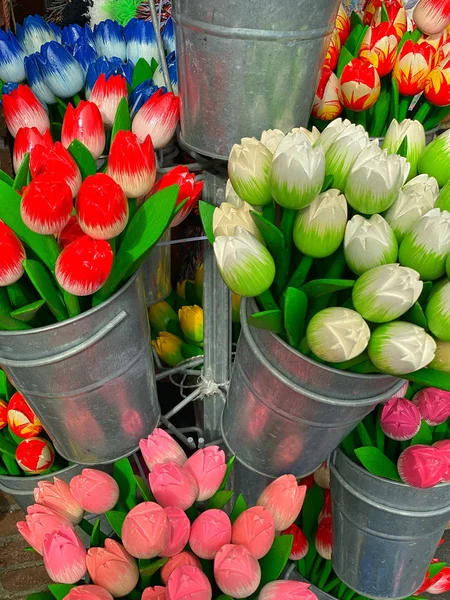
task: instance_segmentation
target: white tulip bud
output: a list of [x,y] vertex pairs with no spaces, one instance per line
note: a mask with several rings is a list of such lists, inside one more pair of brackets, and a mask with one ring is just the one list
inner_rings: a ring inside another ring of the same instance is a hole
[[293,231],[293,237],[295,245],[303,254],[315,258],[321,258],[329,256],[335,252],[341,244],[343,239],[347,222],[347,204],[344,196],[336,189],[331,189],[321,194],[308,206],[298,212]]
[[232,185],[230,179],[227,180],[225,195],[225,201],[239,209],[247,209],[251,210],[253,208],[248,203],[243,201],[237,194]]
[[330,145],[326,153],[326,176],[333,175],[333,186],[343,192],[349,175],[356,160],[363,150],[370,144],[369,137],[363,126],[352,124],[343,130]]
[[367,347],[370,336],[370,329],[362,317],[355,311],[339,307],[331,307],[323,310],[314,315],[308,325],[306,336],[309,347],[316,356],[328,362],[343,362],[359,356]]
[[350,121],[346,119],[339,118],[330,122],[330,124],[324,129],[315,143],[317,145],[321,145],[326,153],[330,146],[337,137],[348,127],[352,125]]
[[243,228],[237,226],[233,237],[220,236],[215,239],[214,250],[219,270],[225,283],[232,292],[239,295],[249,297],[257,296],[271,287],[275,276],[275,264],[271,255],[264,245],[254,236]]
[[434,359],[428,366],[429,368],[448,373],[450,373],[450,342],[444,342],[440,340],[435,340],[437,345]]
[[422,280],[436,280],[445,273],[445,262],[450,250],[450,213],[435,208],[423,215],[420,219],[405,236],[400,246],[399,253],[399,262],[403,265],[414,269],[420,273]]
[[272,199],[269,182],[269,172],[272,159],[272,153],[260,142],[254,138],[243,138],[240,144],[235,144],[231,151],[228,164],[228,172],[231,183],[238,196],[243,200],[254,206],[262,206],[270,203]]
[[396,154],[399,150],[405,138],[407,138],[407,154],[406,158],[410,165],[409,179],[413,178],[417,175],[418,169],[418,162],[424,151],[426,146],[426,139],[424,127],[419,121],[406,119],[399,124],[394,118],[388,129],[383,142],[382,148],[387,150],[389,154]]
[[378,326],[372,333],[368,349],[370,360],[379,370],[385,373],[399,376],[414,372],[425,367],[434,359],[436,344],[432,337],[426,333],[424,329],[413,324],[400,321],[397,321]]
[[312,145],[309,136],[303,132],[298,129],[295,133],[291,132],[286,135],[280,142],[276,150],[273,155],[273,161],[281,154],[285,153],[294,147],[305,144],[307,145],[309,149],[312,149]]
[[444,342],[450,342],[450,283],[446,283],[435,290],[434,289],[426,308],[426,316],[429,328],[435,337]]
[[395,201],[385,214],[384,217],[393,229],[399,243],[401,242],[406,234],[420,219],[425,214],[434,208],[439,192],[439,188],[435,178],[424,175],[419,175],[407,183],[400,191]]
[[368,220],[359,215],[355,215],[347,224],[344,240],[344,252],[347,263],[349,267],[355,274],[360,275],[369,270],[381,265],[395,263],[397,259],[398,251],[398,246],[395,235],[388,223],[380,215],[376,214]]
[[266,130],[262,132],[260,140],[272,154],[274,154],[280,142],[284,139],[285,135],[281,130],[276,129]]
[[215,209],[213,216],[213,232],[215,237],[222,236],[226,236],[231,237],[235,235],[235,230],[236,226],[241,227],[253,235],[263,243],[263,237],[253,219],[249,210],[239,209],[227,202],[223,202],[220,206]]
[[302,133],[306,136],[307,136],[312,146],[313,145],[314,146],[320,136],[320,131],[314,126],[313,126],[311,131],[303,127],[295,128],[292,129],[290,133]]
[[416,302],[422,293],[423,285],[418,273],[412,269],[402,267],[398,264],[387,264],[369,270],[359,277],[352,291],[352,299],[354,307],[366,320],[376,323],[385,323],[397,319],[408,311]]

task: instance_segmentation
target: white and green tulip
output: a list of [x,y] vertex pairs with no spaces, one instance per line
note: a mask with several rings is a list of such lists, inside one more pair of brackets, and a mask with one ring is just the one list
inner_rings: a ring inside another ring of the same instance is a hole
[[318,140],[320,136],[320,132],[314,125],[311,130],[311,131],[303,127],[295,128],[292,129],[290,133],[303,133],[309,140],[313,147]]
[[280,142],[284,139],[285,135],[281,130],[275,129],[271,129],[269,130],[264,130],[261,135],[260,142],[273,154],[274,154]]
[[227,181],[225,192],[225,201],[239,209],[245,208],[252,209],[252,207],[241,199],[236,192],[233,187],[230,178]]
[[420,219],[405,236],[400,246],[399,253],[399,261],[402,265],[417,270],[423,280],[436,280],[445,273],[445,263],[450,250],[450,213],[435,208],[423,215]]
[[339,307],[331,307],[323,310],[314,315],[308,324],[306,336],[308,345],[314,354],[323,360],[334,363],[347,361],[360,355],[367,347],[370,337],[370,329],[362,317],[356,311]]
[[419,161],[418,168],[419,173],[424,173],[436,178],[440,187],[445,186],[450,179],[450,129],[439,136],[427,146]]
[[406,234],[420,219],[425,214],[434,208],[439,194],[439,188],[436,179],[427,175],[422,174],[409,181],[400,191],[395,201],[385,214],[384,217],[393,229],[399,243],[401,242]]
[[[288,136],[280,143],[270,169],[270,184],[273,197],[278,204],[285,208],[298,210],[307,206],[318,196],[323,185],[325,174],[325,156],[322,147],[312,148],[309,142],[295,144],[280,152],[280,148],[286,143]],[[300,134],[292,134],[294,138]]]
[[366,320],[376,323],[386,323],[397,319],[407,312],[417,301],[423,289],[423,284],[417,272],[412,269],[406,268],[396,264],[386,264],[370,270],[359,277],[352,291],[352,299],[354,307]]
[[292,148],[306,143],[311,150],[313,146],[309,137],[305,132],[299,129],[294,132],[289,133],[281,140],[276,149],[273,155],[274,160],[281,154],[286,152]]
[[257,206],[262,206],[270,203],[272,199],[269,182],[269,173],[272,160],[272,153],[260,142],[254,138],[243,138],[240,144],[235,144],[231,151],[228,164],[228,172],[231,183],[239,198],[252,205]]
[[298,212],[293,231],[293,237],[295,245],[303,254],[315,258],[323,258],[331,255],[338,249],[343,240],[347,221],[347,203],[344,196],[336,189],[332,189],[320,194],[309,206]]
[[231,237],[235,235],[235,229],[237,226],[241,227],[256,237],[259,241],[263,242],[263,237],[260,232],[251,215],[250,211],[243,208],[240,209],[227,202],[223,202],[220,206],[215,209],[213,216],[213,232],[215,237],[224,236]]
[[433,360],[428,366],[429,368],[448,373],[450,373],[450,342],[444,342],[436,339],[436,349],[435,356]]
[[435,290],[434,289],[427,306],[425,312],[429,328],[435,337],[444,342],[450,342],[450,283],[446,283]]
[[241,227],[236,227],[234,236],[230,237],[224,236],[218,236],[214,243],[214,250],[219,270],[225,283],[231,291],[241,296],[252,297],[263,293],[272,285],[275,275],[275,263],[267,248],[253,235]]
[[385,211],[392,205],[405,182],[409,172],[409,164],[406,159],[398,155],[388,155],[386,151],[382,151],[376,142],[372,142],[364,149],[356,160],[348,178],[345,190],[345,195],[349,204],[358,212],[371,215]]
[[394,233],[392,229],[385,219],[376,213],[370,219],[366,219],[360,215],[356,215],[347,223],[344,240],[344,252],[347,264],[356,275],[360,275],[369,270],[381,265],[395,263],[398,255],[398,244]]
[[325,152],[327,152],[330,146],[334,141],[344,130],[352,125],[350,121],[346,119],[339,118],[330,122],[330,123],[322,132],[315,143],[315,145],[322,146]]
[[450,179],[449,182],[442,188],[440,192],[435,206],[441,210],[445,210],[450,212]]
[[345,188],[348,177],[356,160],[361,153],[370,143],[368,134],[363,126],[352,124],[344,129],[334,140],[329,146],[326,152],[326,176],[333,175],[333,186],[343,192]]
[[378,326],[372,333],[368,348],[370,360],[382,372],[398,376],[412,373],[427,366],[435,358],[436,344],[432,337],[426,333],[424,329],[413,324],[400,321],[395,321]]
[[407,147],[406,158],[410,165],[409,179],[413,178],[417,175],[418,169],[418,162],[424,151],[426,146],[426,139],[424,127],[419,121],[406,119],[399,123],[395,118],[391,123],[388,129],[383,143],[382,148],[387,150],[389,154],[396,154],[400,148],[406,137],[407,140]]

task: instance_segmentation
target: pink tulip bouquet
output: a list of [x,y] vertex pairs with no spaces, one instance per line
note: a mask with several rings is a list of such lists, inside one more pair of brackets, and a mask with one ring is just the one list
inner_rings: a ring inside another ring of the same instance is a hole
[[[127,458],[116,463],[113,477],[93,469],[86,469],[68,483],[56,479],[52,482],[41,482],[35,492],[36,504],[29,508],[25,521],[18,524],[18,529],[30,545],[41,554],[48,574],[55,583],[49,588],[57,598],[93,600],[127,597],[132,599],[187,600],[194,597],[199,600],[250,598],[264,600],[316,600],[307,583],[279,580],[293,549],[294,535],[285,532],[298,518],[305,498],[306,486],[298,485],[294,475],[283,475],[263,490],[255,507],[248,508],[243,497],[239,494],[229,514],[221,509],[232,500],[233,492],[224,489],[231,471],[233,459],[226,463],[224,452],[214,445],[198,450],[188,458],[178,443],[162,429],[156,430],[139,444],[149,473],[148,482],[135,474]],[[100,519],[93,526],[83,519],[84,512],[104,515],[115,532],[107,538],[100,530]],[[84,547],[76,531],[77,525],[90,535],[90,548]]]

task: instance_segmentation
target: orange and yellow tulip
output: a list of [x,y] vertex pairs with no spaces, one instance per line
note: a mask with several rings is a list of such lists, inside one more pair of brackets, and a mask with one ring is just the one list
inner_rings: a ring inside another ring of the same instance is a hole
[[341,2],[339,9],[336,20],[336,28],[339,34],[341,45],[342,46],[344,45],[351,32],[351,24],[350,19],[344,7]]
[[339,31],[335,28],[331,36],[329,45],[324,64],[325,67],[329,67],[333,72],[337,65],[341,48],[341,44]]
[[441,107],[450,105],[450,57],[449,57],[431,71],[425,81],[424,88],[424,93],[427,100],[431,103]]
[[434,55],[434,48],[427,43],[415,44],[412,40],[408,40],[403,46],[398,55],[393,71],[393,77],[398,84],[400,94],[407,96],[414,96],[423,91],[425,81],[431,69]]
[[313,104],[312,111],[313,116],[324,121],[332,121],[342,113],[343,107],[339,99],[339,81],[336,75],[328,67],[324,67],[322,73],[318,88],[316,92]]
[[364,36],[359,53],[359,58],[368,60],[377,70],[380,77],[384,76],[391,72],[396,61],[398,44],[398,40],[395,27],[390,22],[383,22],[377,26],[369,28]]

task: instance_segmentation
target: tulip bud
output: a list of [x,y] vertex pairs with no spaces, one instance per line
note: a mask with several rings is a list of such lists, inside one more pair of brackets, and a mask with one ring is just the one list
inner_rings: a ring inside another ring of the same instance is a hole
[[196,480],[198,484],[199,492],[197,500],[202,501],[210,499],[218,490],[221,485],[226,472],[225,453],[216,446],[209,446],[206,448],[197,450],[185,463],[184,467],[189,470]]
[[103,72],[98,78],[89,97],[90,102],[94,103],[100,111],[105,128],[112,128],[118,107],[121,100],[128,97],[127,82],[125,78],[121,75],[110,75],[107,80]]
[[[65,597],[65,600],[113,600],[112,595],[108,591],[101,587],[96,585],[83,585],[72,588]],[[150,600],[147,596],[146,600]],[[159,600],[165,600],[164,598]]]
[[450,179],[450,131],[446,131],[431,142],[426,148],[419,161],[418,167],[419,173],[425,173],[431,176],[435,177],[440,187],[445,186]]
[[330,490],[330,469],[325,460],[315,471],[314,474],[314,480],[317,485],[323,489]]
[[331,121],[322,132],[317,140],[317,144],[323,147],[325,154],[331,145],[338,136],[348,127],[353,124],[347,119],[343,120],[340,118]]
[[378,327],[372,332],[368,349],[370,360],[381,372],[398,376],[414,372],[426,366],[433,360],[436,347],[436,343],[421,327],[405,322],[398,321],[385,324]]
[[0,220],[0,287],[9,285],[19,280],[22,276],[24,272],[23,262],[26,258],[25,250],[21,242],[12,229],[9,228],[4,222]]
[[[246,209],[251,210],[251,205],[241,199],[236,192],[233,187],[229,178],[227,181],[225,193],[225,201],[230,204],[239,209]],[[284,138],[284,133],[283,136]]]
[[325,156],[322,146],[312,148],[309,142],[304,142],[290,146],[285,151],[279,151],[284,141],[278,148],[270,169],[270,183],[272,195],[277,203],[285,208],[298,210],[309,205],[320,192],[323,185],[325,174]]
[[165,301],[161,301],[149,307],[148,312],[149,320],[152,330],[158,333],[166,329],[170,320],[177,320],[177,315],[173,308]]
[[436,106],[444,107],[450,105],[450,58],[446,58],[438,66],[431,70],[426,79],[424,85],[424,95],[429,102]]
[[105,146],[105,134],[101,114],[97,106],[92,102],[81,101],[75,109],[69,102],[63,121],[61,136],[61,140],[64,147],[68,148],[75,139],[79,141],[86,146],[96,160],[101,156]]
[[177,336],[165,331],[161,331],[158,335],[158,338],[151,342],[161,360],[169,366],[174,367],[183,362],[184,358],[181,352],[181,347],[184,343],[182,339]]
[[119,498],[119,486],[113,478],[105,472],[94,469],[83,469],[82,473],[72,478],[70,482],[70,491],[74,497],[85,511],[96,514],[102,514],[113,509]]
[[111,147],[108,159],[108,167],[107,171],[114,181],[118,183],[125,193],[128,198],[138,198],[148,193],[152,188],[156,179],[156,159],[151,138],[147,136],[142,144],[138,140],[136,135],[128,131],[119,131],[114,138]]
[[368,61],[376,68],[380,77],[388,75],[393,70],[397,55],[397,50],[399,42],[396,29],[389,21],[383,22],[378,25],[371,27],[366,31],[359,50],[359,57]]
[[233,236],[236,226],[241,227],[256,237],[259,241],[263,242],[263,238],[249,211],[245,208],[238,208],[227,202],[223,202],[220,206],[215,209],[213,216],[213,232],[215,237],[222,236]]
[[323,517],[319,523],[318,528],[316,532],[315,539],[315,544],[317,552],[320,556],[326,560],[331,560],[332,556],[332,521],[331,517]]
[[199,306],[196,305],[192,306],[185,306],[179,309],[178,316],[183,334],[188,341],[198,344],[203,342],[203,322],[204,324],[203,309]]
[[376,69],[372,64],[365,60],[355,58],[348,63],[344,68],[339,79],[339,97],[342,104],[350,110],[357,111],[363,111],[372,107],[376,102],[380,96],[381,88],[380,78]]
[[364,214],[376,214],[388,209],[394,202],[409,173],[409,165],[404,158],[398,155],[388,155],[386,151],[382,151],[375,142],[365,148],[356,160],[348,178],[345,189],[345,196],[348,202],[355,210]]
[[42,545],[46,535],[55,533],[63,527],[73,528],[72,523],[66,518],[43,506],[36,504],[27,507],[26,521],[17,523],[17,527],[19,531],[28,543],[40,554],[42,554]]
[[362,317],[355,311],[339,307],[333,307],[318,312],[309,322],[306,335],[308,344],[314,354],[326,362],[343,362],[359,356],[367,347],[370,336],[370,329]]
[[293,148],[306,144],[310,150],[314,144],[310,137],[310,132],[303,128],[294,128],[287,134],[277,147],[272,159],[276,159],[279,155],[284,154]]
[[321,135],[318,129],[314,125],[311,130],[307,129],[303,127],[296,128],[294,127],[289,133],[296,134],[300,133],[310,142],[311,146],[315,145]]
[[214,576],[219,589],[225,594],[231,595],[236,599],[246,598],[254,593],[258,587],[261,579],[261,571],[259,563],[244,546],[231,544],[228,544],[223,546],[217,554],[214,560]]
[[155,428],[153,433],[149,435],[147,439],[140,440],[139,446],[144,459],[150,472],[156,464],[162,464],[168,462],[172,462],[182,466],[187,460],[187,456],[181,447],[170,435],[160,428]]
[[341,45],[339,32],[336,27],[331,34],[328,48],[324,63],[324,66],[332,71],[336,69],[338,62],[341,49]]
[[[407,30],[408,24],[408,18],[405,7],[403,6],[404,2],[401,0],[384,0],[389,22],[393,24],[396,30],[398,39],[400,40]],[[384,19],[382,9],[382,0],[375,0],[376,8],[371,25],[375,27],[381,24]]]
[[170,575],[167,584],[167,595],[170,600],[183,600],[191,598],[197,600],[211,600],[212,596],[212,591],[210,582],[200,569],[192,566],[182,566]]
[[211,509],[204,512],[198,516],[192,524],[189,542],[190,547],[195,554],[200,558],[210,560],[214,559],[218,551],[225,545],[231,543],[232,529],[230,519],[224,511],[215,509]]
[[32,437],[24,440],[17,446],[15,456],[16,456],[16,460],[21,469],[27,473],[34,474],[41,474],[48,470],[53,464],[55,457],[55,452],[51,443],[44,439],[37,437]]
[[144,590],[142,594],[141,600],[167,600],[166,587],[162,586],[156,586],[152,587],[149,587]]
[[436,447],[419,444],[406,448],[399,457],[397,465],[401,479],[408,485],[421,489],[433,487],[438,484],[445,478],[448,468],[448,462],[443,452]]
[[5,400],[1,399],[0,400],[0,429],[2,429],[7,426],[8,422],[7,421],[8,403]]
[[76,212],[81,229],[94,240],[109,240],[121,234],[128,222],[129,211],[127,198],[119,185],[110,176],[103,173],[99,173],[88,177],[82,182],[76,201]]
[[350,34],[351,30],[351,24],[350,19],[342,3],[340,3],[338,13],[336,19],[336,28],[338,31],[341,43],[341,46],[343,46]]
[[114,597],[122,597],[130,593],[137,585],[139,578],[139,571],[135,561],[122,545],[107,537],[104,544],[104,548],[98,547],[93,547],[88,550],[86,561],[89,574],[93,582],[105,589]]
[[263,131],[261,135],[260,142],[273,154],[274,154],[280,142],[284,139],[285,135],[283,132],[277,129]]
[[321,194],[308,206],[298,212],[293,231],[293,237],[296,247],[303,253],[314,258],[321,258],[329,256],[337,250],[342,243],[347,222],[347,203],[344,196],[336,189],[331,189]]
[[450,5],[448,1],[444,0],[420,0],[415,6],[413,14],[413,18],[418,28],[425,33],[430,35],[439,33],[449,25],[450,19]]
[[306,486],[298,486],[294,475],[283,475],[275,480],[266,487],[258,498],[257,506],[262,506],[270,511],[274,519],[274,523],[276,531],[282,531],[291,525],[297,518],[302,508],[306,492]]
[[402,241],[406,234],[420,219],[425,214],[434,208],[439,194],[439,188],[437,182],[434,177],[429,177],[426,175],[419,175],[408,182],[400,191],[395,201],[385,214],[384,217],[392,228],[399,243]]
[[324,500],[323,505],[318,517],[318,522],[319,524],[326,518],[332,517],[332,503],[331,492],[330,490],[326,490],[324,494]]
[[269,183],[269,172],[272,160],[272,154],[265,145],[254,138],[243,138],[240,144],[235,144],[232,149],[229,157],[228,168],[228,172],[231,183],[238,196],[243,200],[254,206],[262,206],[272,202],[272,195]]
[[214,250],[219,270],[224,281],[231,291],[242,296],[251,297],[258,295],[269,289],[273,282],[275,275],[275,264],[271,255],[264,245],[248,232],[240,227],[236,227],[234,237],[219,236],[215,239]]
[[72,192],[72,198],[75,198],[81,185],[82,181],[81,174],[75,161],[68,151],[60,142],[56,142],[51,149],[41,145],[37,145],[30,151],[30,171],[33,179],[42,174],[51,174],[63,179],[69,186]]
[[55,276],[60,286],[68,292],[77,296],[86,296],[95,293],[104,285],[111,271],[114,257],[110,244],[105,240],[95,240],[86,235],[69,244],[62,252],[56,261]]
[[445,423],[450,416],[450,392],[431,387],[420,390],[414,397],[412,401],[416,406],[422,418],[431,426],[436,426]]
[[406,159],[410,165],[409,179],[413,178],[417,175],[418,169],[418,163],[425,149],[426,145],[425,131],[423,125],[419,122],[415,120],[405,119],[400,124],[394,118],[388,129],[381,148],[387,149],[388,154],[396,154],[400,148],[405,139],[407,139],[407,152]]
[[50,150],[53,145],[52,136],[47,128],[42,135],[36,127],[23,127],[18,130],[14,143],[13,160],[14,171],[17,173],[21,165],[26,154],[30,152],[36,145],[41,145]]
[[160,149],[166,146],[170,142],[174,135],[179,119],[180,109],[179,98],[171,92],[167,93],[160,88],[147,100],[139,110],[133,120],[132,129],[141,143],[148,137],[149,135],[155,149]]
[[312,115],[316,118],[325,121],[331,121],[337,118],[344,110],[339,98],[339,80],[333,71],[328,67],[324,65],[318,87],[316,91],[312,109]]
[[0,34],[0,53],[1,57],[0,62],[0,79],[7,82],[12,82],[19,83],[27,77],[24,69],[24,60],[26,57],[23,47],[19,42],[13,32],[9,30],[6,32],[2,30]]
[[326,176],[333,175],[333,186],[337,188],[343,192],[354,163],[363,150],[369,145],[369,137],[364,128],[360,125],[354,125],[352,124],[341,132],[330,145],[326,153]]
[[399,259],[401,264],[412,268],[419,272],[422,279],[427,280],[436,280],[445,273],[445,262],[450,250],[450,213],[436,208],[431,210],[422,217],[405,236],[400,246],[399,253]]
[[84,513],[83,509],[73,496],[68,483],[55,477],[54,476],[53,483],[45,480],[39,481],[34,490],[34,497],[37,504],[44,506],[63,516],[69,520],[75,525],[79,523],[83,517]]
[[133,556],[140,559],[151,559],[161,554],[168,543],[170,538],[170,530],[168,518],[163,508],[154,502],[144,502],[134,507],[126,516],[122,528],[121,538],[125,549]]
[[417,407],[410,401],[404,398],[393,398],[383,406],[380,421],[381,428],[387,437],[397,441],[404,441],[412,439],[420,430],[422,417]]
[[273,581],[265,585],[262,589],[258,597],[258,600],[316,600],[317,596],[312,591],[308,589],[311,584],[308,582],[303,582],[283,580],[276,581]]
[[71,189],[60,175],[49,173],[43,173],[32,180],[30,184],[24,188],[22,195],[21,206],[21,216],[24,223],[31,231],[45,235],[58,234],[65,226],[68,222],[72,213],[73,206]]
[[352,292],[352,301],[355,308],[366,320],[376,323],[385,323],[397,319],[407,312],[416,302],[422,293],[423,285],[419,278],[419,274],[414,270],[395,264],[387,264],[369,270],[357,279]]
[[304,533],[297,525],[294,524],[282,532],[282,535],[293,535],[293,542],[291,552],[289,559],[295,561],[303,559],[307,555],[309,548],[309,544],[308,539]]
[[23,395],[16,391],[11,398],[8,404],[8,408],[7,419],[9,427],[14,435],[24,439],[37,436],[42,432],[43,428],[41,422],[27,403]]
[[191,527],[190,522],[186,514],[179,507],[168,507],[163,510],[165,511],[169,525],[169,541],[160,554],[160,556],[169,557],[175,556],[181,552],[185,547],[189,540]]
[[246,510],[239,515],[235,521],[232,528],[232,544],[245,546],[252,556],[258,560],[265,556],[271,548],[275,538],[275,531],[274,520],[270,511],[263,507],[256,506]]
[[164,584],[167,584],[168,580],[170,576],[173,572],[181,567],[187,566],[191,566],[197,568],[201,570],[201,564],[198,558],[189,552],[182,552],[169,558],[168,562],[162,567],[160,574],[161,574],[161,578]]
[[[443,453],[446,458],[449,465],[450,465],[450,440],[446,439],[434,443],[433,446],[437,448]],[[449,468],[446,475],[442,480],[443,483],[450,483],[450,466]]]
[[186,510],[192,506],[198,497],[198,486],[195,479],[188,470],[171,461],[161,464],[154,465],[149,477],[150,488],[157,502],[163,507],[174,506]]
[[59,530],[45,536],[42,546],[43,558],[45,569],[52,580],[57,583],[68,584],[74,584],[84,577],[86,570],[86,550],[83,544],[72,528],[68,526],[62,526]]
[[426,315],[430,331],[440,340],[446,342],[450,342],[450,283],[446,282],[433,291],[427,306],[426,309]]
[[393,71],[393,78],[398,84],[400,94],[407,96],[414,96],[422,92],[425,84],[425,81],[430,71],[434,54],[434,50],[432,46],[426,43],[417,44],[410,40],[406,40],[397,56]]
[[50,123],[48,115],[44,107],[27,85],[19,85],[18,87],[7,94],[3,94],[2,99],[2,103],[5,121],[8,129],[14,139],[21,128],[29,128],[36,127],[42,136],[46,131],[50,129]]
[[427,366],[431,369],[433,369],[447,373],[450,373],[450,342],[444,342],[439,340],[435,340],[437,346],[435,356],[432,362]]

